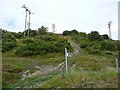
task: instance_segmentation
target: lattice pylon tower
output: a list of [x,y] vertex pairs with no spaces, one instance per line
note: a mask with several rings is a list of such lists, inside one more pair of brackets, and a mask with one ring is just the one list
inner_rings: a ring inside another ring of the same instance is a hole
[[109,21],[108,25],[109,33],[109,38],[111,38],[112,40],[111,29],[111,25],[112,21]]
[[52,24],[52,32],[55,33],[56,29],[56,28],[55,24]]

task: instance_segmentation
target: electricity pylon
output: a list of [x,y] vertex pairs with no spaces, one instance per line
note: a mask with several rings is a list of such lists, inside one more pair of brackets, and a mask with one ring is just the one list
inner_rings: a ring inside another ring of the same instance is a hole
[[111,38],[112,40],[111,29],[111,25],[112,21],[109,21],[108,25],[109,33],[109,38]]
[[52,24],[52,30],[54,34],[56,30],[55,24]]

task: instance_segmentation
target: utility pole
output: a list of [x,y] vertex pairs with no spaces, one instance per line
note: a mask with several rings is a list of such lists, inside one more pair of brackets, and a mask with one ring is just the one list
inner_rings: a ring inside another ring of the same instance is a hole
[[112,40],[111,29],[111,25],[112,21],[109,21],[108,25],[109,33],[109,38],[111,38]]
[[21,7],[24,8],[26,13],[25,16],[25,25],[24,32],[24,36],[25,38],[25,34],[27,23],[27,12],[28,10],[26,6],[24,5]]
[[28,10],[29,14],[28,26],[28,37],[30,33],[30,18],[31,12],[32,11]]
[[[31,13],[31,10],[30,10],[24,5],[21,7],[24,8],[26,12],[25,19],[25,27],[24,32],[24,36],[25,38],[25,33],[27,25],[28,25],[28,37],[30,33],[30,15],[34,13]],[[28,12],[29,16],[28,19],[28,23],[27,20],[27,13]]]

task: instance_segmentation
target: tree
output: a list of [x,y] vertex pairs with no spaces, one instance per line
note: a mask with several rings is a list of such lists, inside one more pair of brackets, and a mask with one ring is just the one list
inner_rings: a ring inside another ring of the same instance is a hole
[[64,37],[66,35],[78,35],[78,31],[74,29],[75,30],[70,31],[66,30],[63,32]]
[[78,34],[78,31],[74,29],[74,30],[71,31],[72,36],[74,34]]
[[35,36],[36,35],[36,31],[35,30],[31,30],[30,32],[30,36]]
[[100,41],[101,39],[101,37],[97,31],[92,31],[89,35],[88,33],[88,38],[92,41],[96,40]]
[[104,39],[109,39],[109,36],[106,34],[100,36]]
[[42,24],[41,28],[38,28],[38,31],[40,35],[43,35],[47,33],[47,31],[46,26],[45,28]]
[[79,32],[79,35],[82,37],[86,37],[88,35],[84,32]]
[[63,36],[70,35],[71,32],[67,30],[66,29],[63,33]]

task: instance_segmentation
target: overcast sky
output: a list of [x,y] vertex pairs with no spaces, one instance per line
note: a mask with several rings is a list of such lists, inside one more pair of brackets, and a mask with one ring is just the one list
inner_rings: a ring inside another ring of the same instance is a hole
[[65,30],[71,30],[75,29],[79,31],[89,33],[92,31],[97,31],[101,34],[108,34],[108,23],[111,19],[112,23],[111,29],[113,39],[117,39],[118,37],[118,1],[120,0],[0,0],[0,28],[6,29],[6,30],[15,32],[24,31],[24,27],[25,11],[22,7],[24,3],[34,14],[31,15],[31,29],[33,29],[35,30],[43,25],[49,28],[49,31],[52,31],[52,24],[54,23],[56,26],[56,31],[57,33],[61,33]]

